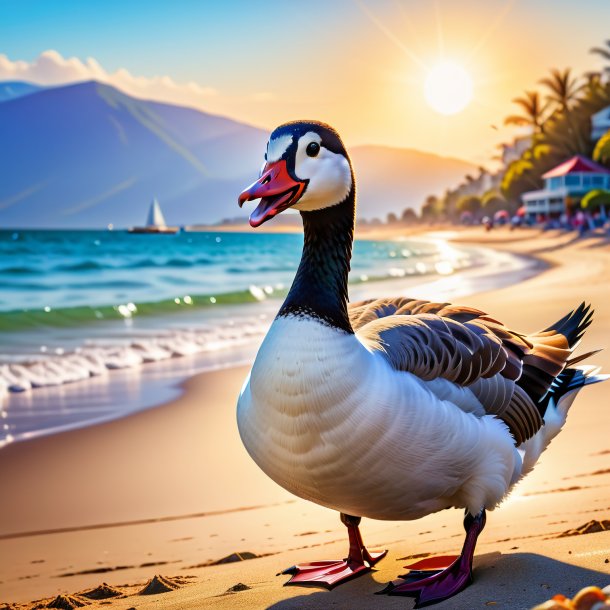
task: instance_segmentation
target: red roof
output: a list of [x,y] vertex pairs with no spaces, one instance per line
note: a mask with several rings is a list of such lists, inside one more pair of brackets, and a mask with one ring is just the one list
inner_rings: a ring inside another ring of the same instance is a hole
[[606,174],[610,173],[610,170],[603,166],[598,164],[591,160],[579,155],[576,155],[568,160],[545,173],[542,177],[544,179],[562,176],[574,173],[602,173]]

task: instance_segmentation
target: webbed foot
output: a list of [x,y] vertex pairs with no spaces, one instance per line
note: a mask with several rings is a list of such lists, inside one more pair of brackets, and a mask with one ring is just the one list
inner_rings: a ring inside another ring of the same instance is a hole
[[350,545],[348,557],[341,560],[315,561],[308,563],[298,564],[280,573],[283,574],[292,574],[291,579],[284,584],[288,585],[303,585],[307,584],[324,586],[330,588],[369,571],[379,561],[387,554],[387,550],[378,552],[369,552],[364,546],[358,526],[361,518],[341,514],[341,520],[347,526]]

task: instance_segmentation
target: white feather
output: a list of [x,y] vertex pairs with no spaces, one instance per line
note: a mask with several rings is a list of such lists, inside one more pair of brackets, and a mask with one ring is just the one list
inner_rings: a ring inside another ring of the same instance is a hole
[[523,465],[521,477],[529,473],[535,466],[541,455],[555,437],[559,434],[567,419],[568,413],[578,393],[583,387],[606,380],[609,376],[596,374],[601,368],[593,365],[583,365],[576,367],[586,375],[585,385],[574,389],[561,396],[558,403],[552,398],[544,416],[544,425],[535,436],[529,439],[518,448],[523,456]]
[[307,146],[313,142],[321,143],[321,137],[313,131],[305,134],[299,139],[295,160],[295,175],[302,180],[309,180],[305,193],[292,208],[304,211],[311,211],[333,206],[344,201],[350,191],[352,184],[351,168],[348,161],[344,155],[335,153],[322,146],[317,156],[313,157],[308,156],[306,152]]
[[[521,471],[521,458],[505,425],[498,418],[465,412],[466,396],[461,394],[461,408],[446,398],[452,393],[443,385],[426,383],[409,373],[394,370],[382,356],[371,352],[352,335],[307,318],[285,317],[274,322],[258,354],[249,379],[244,386],[238,402],[238,425],[244,445],[257,464],[276,482],[298,496],[345,513],[379,519],[415,519],[450,506],[467,508],[474,515],[483,507],[491,509],[500,502]],[[476,411],[476,405],[471,402],[467,410]]]
[[270,163],[278,161],[284,154],[292,142],[294,137],[290,134],[286,134],[273,139],[268,142],[266,157],[266,162]]

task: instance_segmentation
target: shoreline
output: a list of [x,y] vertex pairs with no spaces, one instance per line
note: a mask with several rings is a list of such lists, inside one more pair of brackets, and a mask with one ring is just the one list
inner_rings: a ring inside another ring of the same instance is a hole
[[[0,451],[9,444],[111,421],[139,411],[158,407],[180,394],[179,385],[195,373],[236,367],[252,361],[280,303],[279,299],[269,299],[257,304],[229,307],[224,313],[234,312],[248,322],[251,336],[237,340],[238,326],[231,330],[233,345],[217,351],[208,351],[203,339],[194,331],[177,334],[178,352],[171,357],[173,346],[165,331],[159,340],[145,334],[140,340],[136,334],[135,352],[127,343],[120,348],[112,349],[112,370],[105,370],[99,349],[51,359],[61,367],[70,364],[75,373],[59,380],[36,375],[32,383],[43,384],[30,389],[27,377],[15,379],[13,389],[3,401],[0,394],[0,412],[5,413],[3,424],[8,426],[5,438],[0,437]],[[499,289],[511,283],[521,281],[544,271],[549,264],[535,257],[509,253],[500,254],[492,249],[477,245],[468,247],[483,264],[459,269],[449,275],[410,275],[351,284],[350,293],[354,302],[378,295],[413,294],[425,299],[453,300],[493,289]],[[54,409],[62,421],[47,424],[44,418],[36,429],[35,415],[24,418],[19,415],[24,409],[30,409],[34,400],[45,410]],[[131,377],[134,381],[129,405],[117,410],[112,408]],[[437,244],[443,240],[434,236],[419,235],[421,242]],[[95,360],[93,375],[86,369],[88,358]],[[195,309],[181,324],[198,316]],[[81,412],[67,415],[76,408]],[[167,327],[176,322],[170,318]],[[48,360],[40,360],[47,366]]]
[[[9,445],[0,451],[0,485],[9,500],[0,507],[0,599],[17,602],[80,591],[104,581],[115,587],[130,582],[135,588],[158,572],[166,576],[193,575],[187,584],[163,596],[131,597],[111,601],[110,610],[162,607],[195,610],[203,606],[217,608],[326,608],[332,605],[354,608],[409,608],[409,598],[372,598],[372,594],[401,572],[400,557],[458,551],[463,536],[459,511],[443,511],[412,523],[363,521],[363,537],[371,548],[390,548],[390,554],[371,574],[329,591],[282,586],[286,577],[274,577],[278,571],[297,562],[345,555],[346,536],[336,514],[291,496],[260,473],[243,449],[235,427],[235,400],[249,367],[200,374],[184,383],[184,392],[170,403],[99,425]],[[608,389],[602,383],[579,394],[566,426],[535,469],[490,517],[477,551],[475,585],[438,608],[478,608],[491,601],[504,608],[528,608],[560,592],[567,595],[587,585],[606,586],[610,581],[610,533],[602,532],[563,538],[555,537],[589,521],[610,519],[610,459]],[[584,299],[592,301],[598,312],[579,352],[610,345],[610,303],[607,280],[610,269],[610,248],[605,239],[573,240],[571,235],[539,235],[507,243],[498,235],[485,236],[494,248],[543,259],[545,271],[517,284],[460,298],[460,303],[483,309],[514,327],[527,331],[543,328]],[[213,566],[203,566],[235,552],[250,552],[262,558]],[[596,354],[593,362],[610,370],[610,353]],[[35,535],[34,531],[77,527],[71,531]],[[241,582],[250,589],[226,594],[227,589]],[[464,230],[458,239],[482,237]],[[6,538],[20,532],[33,534],[26,537]],[[90,528],[105,523],[104,530]]]

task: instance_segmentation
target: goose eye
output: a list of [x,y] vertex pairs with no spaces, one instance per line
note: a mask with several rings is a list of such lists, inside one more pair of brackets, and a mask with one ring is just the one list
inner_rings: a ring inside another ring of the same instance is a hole
[[320,150],[320,145],[316,142],[313,142],[309,143],[306,149],[306,154],[311,157],[316,157],[318,154]]

